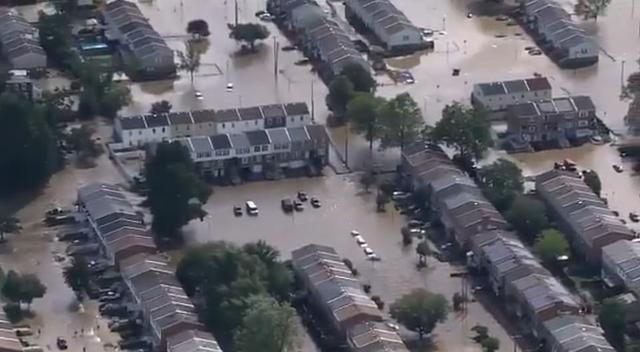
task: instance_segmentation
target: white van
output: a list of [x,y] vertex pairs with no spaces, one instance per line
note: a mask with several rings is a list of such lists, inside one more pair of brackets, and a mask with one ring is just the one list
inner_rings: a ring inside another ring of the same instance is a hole
[[246,201],[245,206],[246,210],[249,215],[258,215],[258,208],[256,204],[252,201]]

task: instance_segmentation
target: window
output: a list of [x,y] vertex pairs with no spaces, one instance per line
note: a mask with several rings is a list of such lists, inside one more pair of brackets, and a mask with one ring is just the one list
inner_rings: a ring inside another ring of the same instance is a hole
[[403,41],[407,42],[405,41],[409,41],[410,37],[411,36],[405,35],[402,37]]
[[534,96],[537,97],[538,95],[538,93],[536,92],[534,92]]
[[263,145],[262,148],[263,153],[264,151],[268,151],[268,145]]
[[579,117],[584,118],[588,116],[588,112],[586,111],[580,111],[578,114]]
[[259,146],[255,146],[254,148],[254,152],[259,152],[261,151],[261,147]]
[[133,131],[129,131],[129,136],[132,136],[133,135]]
[[294,118],[292,116],[291,118],[291,122],[294,122]]
[[162,129],[163,134],[164,133],[166,132],[166,128],[164,126]]
[[522,93],[521,98],[524,99],[525,97],[524,93],[523,95]]
[[232,123],[231,126],[233,128],[235,128],[235,123]]
[[300,116],[300,121],[303,121],[303,116]]
[[222,127],[224,130],[225,126],[225,123],[222,123]]
[[156,132],[155,128],[153,128],[152,131],[153,134],[157,133]]
[[254,125],[257,125],[258,124],[258,120],[254,120]]
[[137,134],[142,135],[142,131],[138,131],[139,133]]
[[187,131],[191,130],[190,129],[190,125],[187,125],[186,128]]
[[578,126],[581,127],[585,127],[589,125],[589,122],[585,120],[582,120],[578,121]]

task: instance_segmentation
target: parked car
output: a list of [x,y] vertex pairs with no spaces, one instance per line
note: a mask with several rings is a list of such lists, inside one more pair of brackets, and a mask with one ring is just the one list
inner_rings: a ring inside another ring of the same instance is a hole
[[312,197],[310,201],[311,205],[315,208],[317,208],[321,207],[321,203],[320,200],[314,197]]
[[293,203],[293,208],[297,211],[299,212],[304,210],[304,206],[303,203],[297,200],[294,200]]
[[367,259],[371,261],[380,261],[381,259],[377,254],[373,253],[367,255]]
[[281,206],[283,211],[287,213],[291,212],[293,209],[293,204],[291,200],[292,199],[286,198],[281,200]]
[[62,215],[70,213],[70,210],[66,210],[59,207],[54,207],[46,212],[46,215],[49,216],[55,216]]
[[241,216],[242,216],[243,212],[241,207],[237,205],[236,205],[234,206],[233,207],[233,212],[236,217]]
[[147,348],[151,346],[151,342],[147,339],[142,338],[144,339],[133,339],[120,341],[119,345],[121,349],[126,350],[145,348]]
[[409,220],[408,227],[411,228],[420,228],[425,226],[425,224],[423,221],[415,220],[411,220],[410,222]]
[[615,164],[612,166],[614,170],[618,173],[622,173],[624,169],[623,168],[621,165]]
[[354,236],[359,236],[360,234],[357,230],[353,230],[350,232],[351,236],[356,237]]
[[372,249],[368,247],[364,247],[363,250],[366,256],[367,254],[367,256],[375,254],[373,250]]
[[257,216],[259,212],[258,209],[257,205],[252,201],[246,201],[245,206],[248,215],[250,215]]
[[358,236],[355,236],[356,243],[360,246],[366,246],[367,244],[366,240],[360,235],[356,235]]
[[306,193],[302,191],[300,191],[297,193],[297,197],[300,201],[304,201],[303,202],[308,200],[308,197]]
[[632,211],[629,215],[630,220],[635,223],[640,221],[640,217],[637,213],[633,212]]
[[63,337],[59,337],[56,339],[56,343],[57,347],[61,350],[65,350],[68,349],[68,344],[66,340],[67,339],[61,338]]

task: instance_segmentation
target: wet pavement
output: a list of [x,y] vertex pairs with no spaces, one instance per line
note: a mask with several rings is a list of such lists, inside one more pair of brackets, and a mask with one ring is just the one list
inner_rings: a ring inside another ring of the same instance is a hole
[[[80,169],[70,166],[52,177],[49,185],[36,195],[13,200],[11,204],[4,203],[0,204],[4,211],[19,208],[15,214],[21,221],[24,228],[20,234],[7,236],[10,240],[0,246],[0,266],[6,272],[12,269],[25,273],[35,273],[47,287],[47,291],[43,299],[36,299],[31,307],[36,316],[23,322],[30,325],[35,334],[28,339],[37,343],[45,350],[56,349],[56,337],[66,337],[71,352],[81,352],[85,346],[87,352],[110,351],[119,338],[110,332],[104,319],[100,318],[97,312],[97,301],[85,301],[81,308],[76,305],[75,295],[64,282],[62,271],[65,262],[56,262],[53,257],[57,254],[64,254],[66,245],[55,240],[56,229],[44,227],[42,220],[47,209],[57,206],[68,207],[75,201],[77,188],[83,185],[96,181],[120,183],[122,179],[105,154],[98,159],[96,168]],[[98,129],[98,133],[104,141],[111,135],[111,128],[103,124]],[[78,336],[73,336],[77,330]]]
[[[415,252],[416,241],[411,247],[402,247],[400,230],[406,223],[405,217],[393,211],[377,213],[375,207],[375,193],[363,193],[355,175],[340,176],[332,175],[318,178],[289,179],[280,181],[251,183],[236,187],[218,188],[205,206],[210,215],[204,222],[194,221],[185,228],[188,243],[200,243],[216,240],[224,240],[241,244],[262,239],[278,248],[285,259],[289,257],[292,250],[309,243],[316,243],[333,246],[341,256],[349,258],[359,271],[361,283],[371,283],[373,295],[380,295],[388,308],[395,299],[417,287],[423,287],[442,294],[448,299],[462,288],[461,278],[450,278],[449,273],[465,269],[429,258],[427,268],[420,271],[415,270],[418,258]],[[461,352],[482,350],[470,338],[473,334],[468,330],[474,325],[480,323],[489,327],[491,334],[497,336],[502,342],[501,351],[513,351],[513,346],[508,334],[479,303],[469,303],[467,315],[451,313],[448,320],[435,330],[435,339],[439,351],[452,351]],[[322,207],[316,210],[306,203],[304,211],[287,215],[281,211],[280,200],[286,197],[294,198],[298,190],[304,190],[310,196],[316,196],[322,201]],[[374,251],[383,259],[379,262],[367,261],[363,252],[350,235],[350,231],[355,229],[359,231]],[[233,205],[243,206],[246,200],[253,200],[259,208],[260,216],[250,217],[245,214],[241,217],[234,217],[232,210]],[[302,351],[313,351],[311,345],[305,345]]]

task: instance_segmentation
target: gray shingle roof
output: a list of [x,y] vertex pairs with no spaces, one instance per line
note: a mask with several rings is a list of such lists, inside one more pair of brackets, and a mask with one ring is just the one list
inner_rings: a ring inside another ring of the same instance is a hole
[[270,144],[269,136],[267,134],[264,130],[254,130],[256,131],[251,131],[245,132],[251,146],[264,145]]
[[220,134],[209,137],[214,149],[217,150],[226,149],[230,149],[231,147],[231,142],[229,139],[228,135],[224,134]]
[[528,91],[528,87],[525,81],[523,80],[511,80],[509,81],[504,81],[503,83],[508,94],[509,93],[519,93],[526,92]]
[[260,106],[261,112],[262,110],[262,115],[266,118],[278,118],[285,117],[285,112],[283,107],[282,104],[273,104],[269,105],[264,105]]
[[241,133],[237,134],[230,134],[229,137],[231,141],[232,147],[236,149],[250,148],[251,145],[246,135],[247,134]]
[[595,111],[595,106],[591,98],[587,96],[575,96],[573,97],[572,98],[574,103],[577,109],[583,111]]
[[119,118],[121,125],[124,130],[141,129],[143,129],[147,127],[145,122],[142,116],[134,116],[130,117],[121,117]]
[[161,115],[145,115],[144,118],[148,127],[150,128],[167,126],[169,125],[169,121],[166,113]]
[[326,142],[328,139],[328,135],[325,126],[321,125],[307,125],[306,128],[308,134],[312,140],[319,142]]
[[259,107],[249,107],[247,108],[240,108],[238,109],[238,113],[240,117],[240,119],[245,121],[250,120],[258,120],[263,118],[262,115],[261,111]]
[[208,137],[191,137],[191,143],[193,147],[195,153],[205,153],[209,152],[209,153],[213,152],[213,147]]
[[211,109],[206,109],[208,110],[200,110],[192,111],[191,114],[194,122],[196,123],[200,123],[211,122],[215,121],[216,116],[216,112],[215,111]]
[[293,128],[287,128],[288,133],[292,142],[302,142],[307,141],[310,139],[304,127],[297,127]]
[[527,103],[522,103],[509,106],[509,110],[511,114],[520,118],[527,118],[540,115],[539,111],[536,104],[532,102],[525,102]]
[[214,118],[216,122],[221,123],[226,122],[239,121],[240,119],[237,109],[225,109],[223,110],[218,110],[215,112],[215,116]]
[[272,143],[277,144],[283,145],[284,144],[288,144],[290,141],[289,137],[285,128],[275,128],[273,129],[267,129],[266,131]]
[[495,83],[483,83],[479,84],[479,86],[485,96],[502,95],[506,93],[506,91],[502,82],[497,82]]
[[191,124],[193,123],[190,112],[172,112],[168,114],[168,118],[171,124],[171,125],[186,124]]

